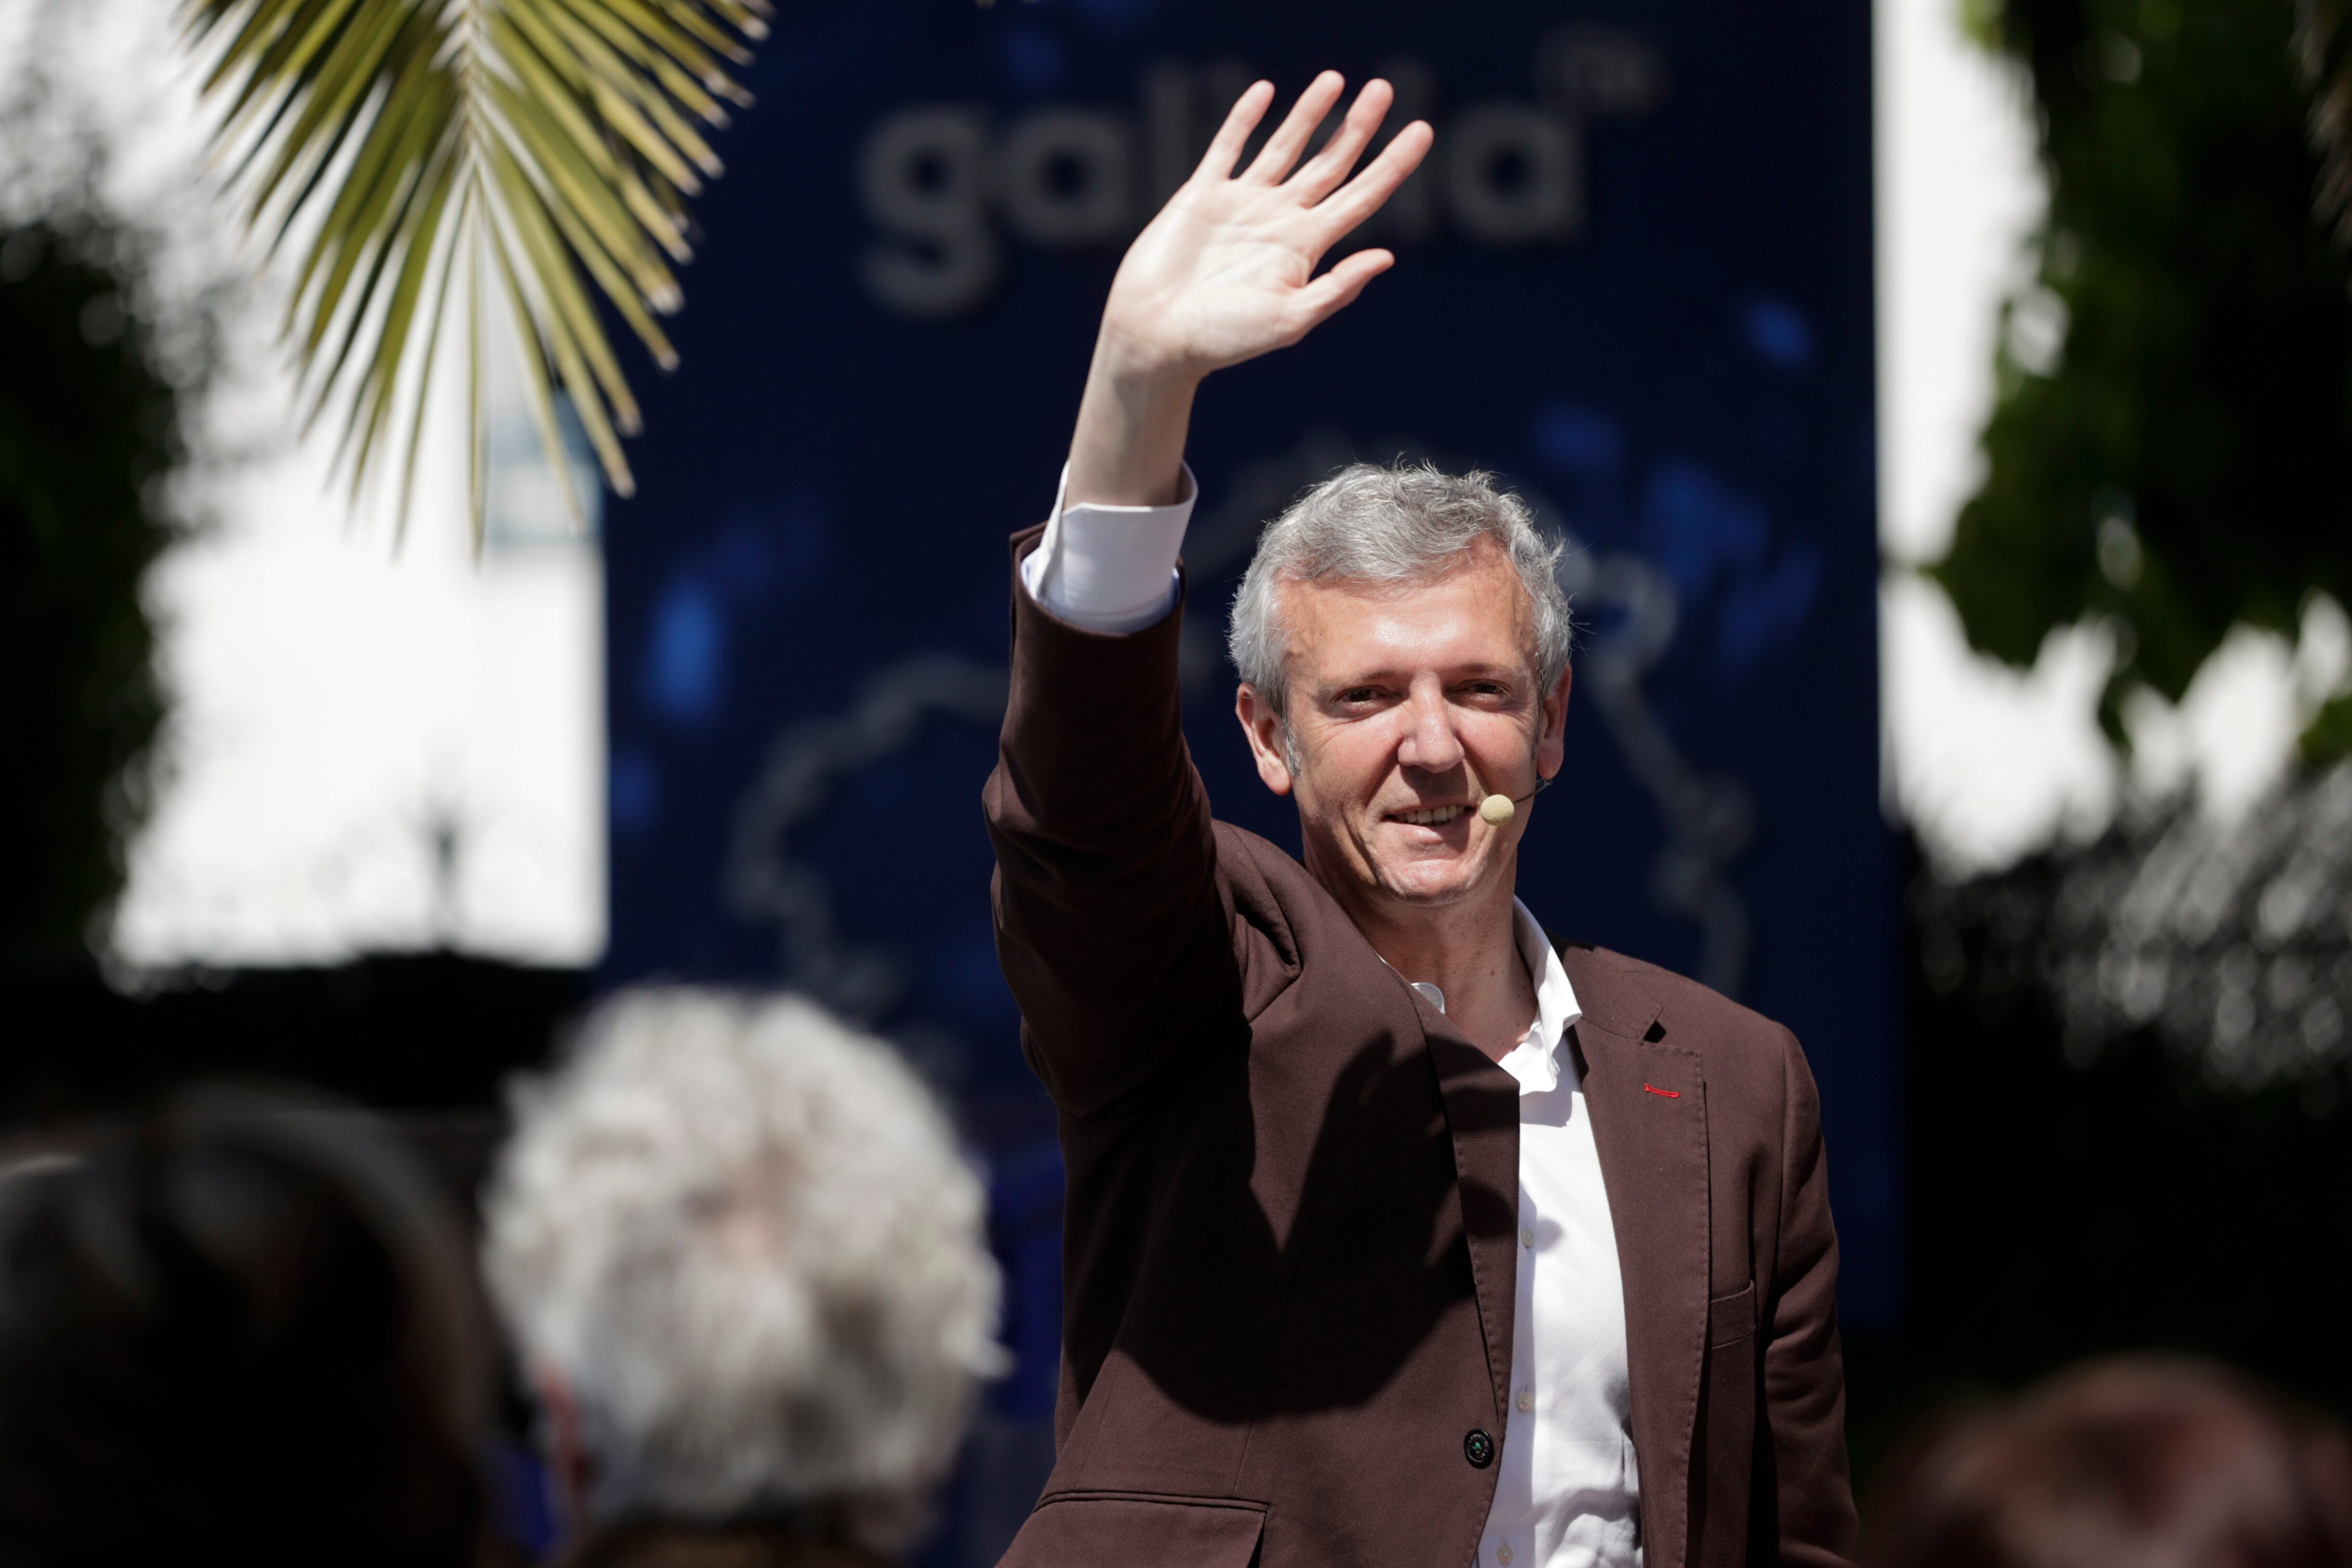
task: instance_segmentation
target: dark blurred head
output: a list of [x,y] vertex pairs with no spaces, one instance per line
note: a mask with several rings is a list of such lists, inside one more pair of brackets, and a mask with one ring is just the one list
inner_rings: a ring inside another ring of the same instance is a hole
[[1870,1568],[2345,1568],[2352,1563],[2352,1455],[2341,1433],[2291,1412],[2224,1368],[2186,1359],[2127,1358],[2096,1363],[2059,1375],[2013,1402],[1946,1421],[1896,1462],[1867,1519],[1861,1559]]
[[375,1124],[359,1113],[242,1095],[197,1098],[70,1154],[25,1155],[0,1168],[0,1563],[10,1568],[173,1563],[451,1565],[472,1558],[484,1509],[475,1462],[484,1373],[478,1322],[456,1229],[425,1181]]

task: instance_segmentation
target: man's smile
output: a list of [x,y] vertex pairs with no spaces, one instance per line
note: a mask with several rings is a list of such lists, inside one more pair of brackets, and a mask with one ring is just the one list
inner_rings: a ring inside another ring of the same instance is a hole
[[1455,803],[1386,813],[1383,820],[1413,825],[1437,827],[1450,823],[1463,816],[1470,809],[1465,804]]

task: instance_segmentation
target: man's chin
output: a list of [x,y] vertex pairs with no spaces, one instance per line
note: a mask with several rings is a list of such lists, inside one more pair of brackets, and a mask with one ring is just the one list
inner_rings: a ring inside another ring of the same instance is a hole
[[1440,908],[1465,901],[1481,892],[1498,870],[1491,847],[1470,844],[1381,844],[1376,834],[1331,841],[1309,829],[1305,845],[1307,864],[1344,901],[1368,896],[1415,907]]
[[1375,865],[1375,878],[1390,897],[1416,907],[1439,908],[1465,900],[1479,891],[1485,881],[1485,867],[1458,862],[1424,862],[1399,866]]

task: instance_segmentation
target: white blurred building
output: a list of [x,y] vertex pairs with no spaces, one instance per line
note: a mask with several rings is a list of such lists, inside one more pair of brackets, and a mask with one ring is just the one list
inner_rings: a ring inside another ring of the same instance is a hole
[[285,272],[262,266],[205,156],[206,125],[173,0],[0,0],[0,90],[47,78],[32,123],[7,147],[0,190],[19,204],[77,177],[86,144],[103,149],[98,195],[113,211],[159,234],[159,289],[169,299],[212,295],[224,333],[219,381],[203,405],[199,461],[184,497],[202,526],[161,562],[149,581],[173,710],[163,744],[167,783],[133,854],[112,956],[131,967],[326,962],[361,951],[446,946],[546,964],[592,963],[604,946],[602,564],[593,528],[575,526],[540,451],[510,362],[488,367],[492,412],[489,529],[478,559],[467,537],[458,409],[446,408],[420,464],[415,511],[402,531],[383,496],[352,507],[331,460],[333,413],[304,442],[290,364],[275,340]]

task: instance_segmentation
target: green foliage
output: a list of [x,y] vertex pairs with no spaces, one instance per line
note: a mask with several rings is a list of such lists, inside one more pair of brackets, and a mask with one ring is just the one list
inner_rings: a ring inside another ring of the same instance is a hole
[[697,126],[725,124],[725,104],[750,102],[726,70],[751,58],[738,39],[763,36],[769,0],[187,0],[192,37],[218,49],[205,87],[226,97],[225,143],[245,149],[252,222],[282,241],[310,224],[286,328],[310,380],[312,419],[341,396],[345,411],[341,444],[356,490],[385,451],[405,451],[400,509],[404,517],[444,313],[455,294],[465,315],[474,530],[479,540],[485,483],[480,390],[487,289],[496,288],[526,337],[522,369],[552,473],[570,486],[552,392],[567,393],[614,487],[627,495],[632,482],[618,436],[635,431],[639,413],[600,315],[599,296],[666,369],[676,358],[656,319],[680,303],[671,264],[688,258],[687,200],[720,164]]
[[2315,765],[2352,755],[2352,694],[2338,696],[2322,706],[2309,722],[2301,738],[2300,750],[2305,761]]
[[0,768],[0,953],[17,959],[73,959],[123,883],[122,847],[149,804],[151,748],[165,707],[152,668],[153,630],[141,595],[145,570],[172,536],[148,500],[149,487],[183,457],[181,392],[158,367],[128,300],[118,236],[94,225],[65,229],[47,224],[18,229],[0,241],[0,734],[7,737],[7,759]]
[[2039,356],[2013,314],[1998,365],[1998,403],[1983,436],[1988,476],[1961,514],[1949,553],[1931,572],[1950,594],[1974,646],[2014,664],[2031,664],[2050,631],[2091,618],[2116,628],[2119,662],[2100,716],[2120,744],[2119,699],[2137,682],[2175,700],[2231,626],[2241,622],[2294,635],[2307,596],[2323,591],[2352,605],[2352,318],[2343,259],[2313,212],[2322,168],[2307,132],[2308,102],[2287,0],[1975,0],[1969,18],[1980,36],[2026,68],[2039,110],[2051,210],[2038,239],[2038,290],[2011,303],[2011,313],[2063,315],[2063,348]]

